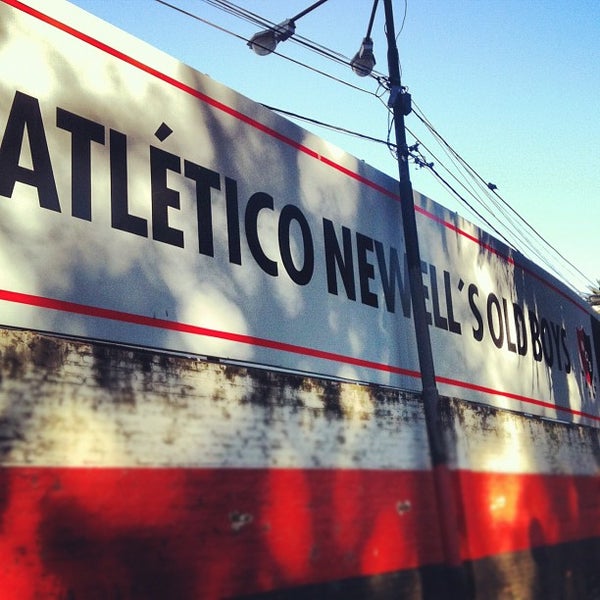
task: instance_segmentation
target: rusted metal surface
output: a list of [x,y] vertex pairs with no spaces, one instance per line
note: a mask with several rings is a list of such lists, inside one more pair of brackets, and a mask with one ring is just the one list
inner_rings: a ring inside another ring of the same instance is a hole
[[333,381],[126,348],[43,336],[30,332],[3,329],[1,333],[1,446],[4,464],[69,464],[138,466],[146,464],[156,466],[276,466],[380,468],[428,468],[424,423],[417,396],[395,390]]
[[458,399],[445,399],[443,417],[449,447],[453,451],[452,462],[454,469],[467,469],[477,471],[511,473],[538,473],[572,475],[580,474],[589,475],[600,473],[600,429],[549,420],[530,415],[502,410],[489,406],[465,402]]

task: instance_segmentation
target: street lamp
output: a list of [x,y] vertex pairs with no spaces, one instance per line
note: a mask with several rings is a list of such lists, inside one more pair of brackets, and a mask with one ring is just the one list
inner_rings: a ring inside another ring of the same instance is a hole
[[295,33],[295,24],[293,19],[287,19],[280,24],[257,33],[249,40],[248,45],[254,52],[260,56],[264,56],[273,52],[280,41],[285,41]]
[[352,59],[350,64],[352,69],[357,76],[364,77],[370,75],[376,63],[376,62],[373,52],[373,40],[368,36],[364,38],[359,50]]
[[375,57],[373,53],[373,42],[371,38],[371,33],[378,2],[378,0],[374,0],[371,15],[366,34],[359,50],[351,60],[350,65],[355,74],[361,77],[364,77],[370,75],[376,63]]

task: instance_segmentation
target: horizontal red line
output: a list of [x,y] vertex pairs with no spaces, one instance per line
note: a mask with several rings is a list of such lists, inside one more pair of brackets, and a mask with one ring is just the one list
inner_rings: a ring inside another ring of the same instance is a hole
[[419,206],[415,206],[415,211],[436,222],[448,229],[475,243],[508,264],[514,265],[530,276],[536,279],[542,284],[571,303],[582,312],[588,313],[589,309],[582,301],[566,293],[540,275],[512,257],[502,252],[493,246],[482,241],[477,237],[472,235],[453,224],[448,222],[423,208]]
[[116,49],[111,46],[17,0],[3,0],[7,4],[80,40],[119,60],[140,70],[231,116],[273,138],[315,159],[353,179],[393,199],[399,200],[399,195],[322,155],[310,148],[288,137],[260,122],[250,117],[182,82]]
[[[9,302],[97,318],[107,319],[125,323],[230,341],[330,361],[413,378],[420,379],[420,372],[391,365],[340,354],[268,339],[229,332],[115,310],[6,290],[0,290],[0,301]],[[551,409],[594,420],[600,421],[599,416],[568,408],[521,395],[447,377],[437,376],[436,382],[474,391],[503,397],[528,404]]]
[[97,318],[107,319],[120,322],[224,340],[295,354],[311,357],[414,378],[420,378],[420,372],[328,351],[252,336],[224,331],[130,313],[122,311],[90,306],[77,303],[6,290],[0,290],[0,300],[20,304]]
[[584,417],[591,420],[600,421],[600,416],[588,413],[567,407],[562,407],[552,403],[513,393],[499,390],[492,388],[472,383],[441,376],[437,376],[436,380],[438,383],[450,385],[490,395],[494,395],[521,402],[566,413],[577,416]]

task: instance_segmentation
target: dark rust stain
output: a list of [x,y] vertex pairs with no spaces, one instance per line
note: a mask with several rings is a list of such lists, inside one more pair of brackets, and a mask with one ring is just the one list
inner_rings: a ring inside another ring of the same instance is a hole
[[33,340],[30,344],[30,354],[33,365],[37,368],[42,368],[53,371],[57,370],[63,365],[65,353],[65,343],[60,343],[59,339],[55,339],[48,337],[40,337]]

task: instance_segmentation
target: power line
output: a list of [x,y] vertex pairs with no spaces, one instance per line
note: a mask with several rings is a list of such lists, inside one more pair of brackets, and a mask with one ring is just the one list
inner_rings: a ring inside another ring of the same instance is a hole
[[[202,0],[203,2],[239,17],[255,25],[267,28],[276,26],[276,23],[270,21],[235,4],[229,0]],[[288,41],[302,46],[332,61],[340,64],[346,67],[350,67],[351,61],[348,57],[343,54],[299,34],[295,33]],[[370,75],[376,80],[388,80],[384,74],[375,71]]]
[[301,115],[293,112],[267,105],[263,103],[262,106],[268,109],[283,115],[328,129],[337,132],[372,142],[381,144],[395,148],[395,144],[388,141],[359,132],[331,124],[312,118]]
[[[475,190],[464,182],[460,181],[455,173],[443,164],[411,130],[407,128],[408,132],[416,141],[415,147],[411,147],[411,156],[417,166],[425,168],[477,218],[492,232],[509,246],[519,249],[525,254],[529,253],[535,257],[560,279],[568,283],[568,279],[557,265],[551,262],[545,254],[529,240],[516,224],[509,219],[502,223],[497,214],[480,198]],[[385,140],[319,120],[267,105],[263,106],[286,116],[344,134],[359,138],[367,141],[384,145],[395,153],[397,148],[389,139]],[[445,177],[435,168],[434,163],[428,162],[416,146],[424,147],[448,174],[452,178],[478,203],[490,213],[492,217],[510,231],[513,238],[519,239],[519,243],[515,244],[515,239],[511,239],[496,226],[479,210]],[[527,248],[528,252],[523,252],[523,248]],[[506,218],[505,212],[502,213]],[[479,179],[483,181],[478,174]],[[584,274],[580,273],[584,278]]]
[[[575,273],[590,282],[589,278],[567,259],[551,244],[498,193],[495,185],[485,181],[469,163],[463,159],[439,133],[413,100],[413,113],[435,139],[453,165],[454,171],[446,166],[409,130],[414,139],[428,151],[457,184],[497,221],[510,235],[512,242],[503,234],[470,202],[420,154],[413,153],[413,159],[419,166],[428,168],[432,175],[466,207],[510,246],[525,248],[567,284],[569,278],[561,275],[561,271],[534,242],[534,238],[548,249]],[[378,91],[373,92],[306,63],[277,52],[273,53],[296,65],[363,93],[375,96],[383,102],[379,90],[389,91],[388,78],[376,72],[373,77],[378,84]],[[274,27],[274,23],[255,13],[239,6],[228,0],[202,0],[203,2],[237,18],[262,28]],[[388,140],[383,140],[283,110],[271,108],[278,112],[344,134],[385,145],[394,153],[398,150],[389,140],[393,123],[391,119],[388,123]],[[350,67],[350,60],[342,54],[304,37],[295,34],[290,40],[332,62]],[[194,13],[183,9],[165,0],[155,0],[160,4],[245,42],[247,38]],[[405,0],[405,12],[399,35],[404,25],[408,9],[407,0]],[[457,173],[461,173],[462,181]]]
[[[495,185],[485,181],[473,167],[450,145],[424,116],[420,108],[413,102],[415,116],[424,124],[439,142],[441,146],[445,147],[460,163],[463,167],[482,187],[488,198],[490,198],[496,208],[501,211],[510,224],[511,218],[506,214],[506,209],[522,223],[527,228],[528,232],[533,234],[544,246],[552,251],[556,256],[573,270],[577,274],[589,282],[589,278],[571,262],[547,240],[515,209],[498,193]],[[546,257],[535,251],[538,257],[555,271],[557,270],[556,265],[550,265]],[[527,234],[518,234],[526,240],[528,239]],[[525,244],[532,249],[530,242],[526,241]],[[520,228],[513,223],[513,227]]]
[[[185,16],[191,18],[216,29],[233,37],[243,42],[247,43],[249,39],[209,20],[194,13],[184,9],[166,0],[156,0],[154,1]],[[276,51],[272,53],[290,62],[343,85],[350,88],[371,95],[375,94],[371,91],[319,69],[293,58]],[[274,25],[268,21],[257,17],[258,21],[254,21],[252,17],[248,16],[245,19],[251,19],[254,24],[264,27],[269,27]],[[228,2],[226,3],[222,0],[201,0],[212,5],[219,6],[223,3],[226,4],[233,4]],[[349,67],[350,63],[350,59],[346,58],[342,61],[338,58],[333,59],[333,55],[327,57],[337,62],[341,62]],[[311,46],[308,42],[303,44],[305,47],[316,50],[317,45]],[[295,35],[292,39],[293,40],[302,36]],[[238,14],[231,11],[231,14]]]

